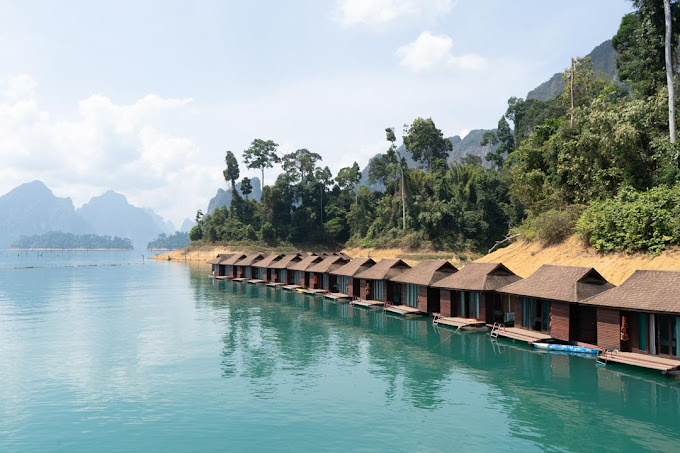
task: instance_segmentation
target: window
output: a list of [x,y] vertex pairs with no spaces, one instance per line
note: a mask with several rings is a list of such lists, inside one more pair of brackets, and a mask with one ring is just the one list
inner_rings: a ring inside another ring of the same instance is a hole
[[374,285],[374,289],[373,300],[385,301],[384,292],[384,281],[380,280],[381,281],[375,281]]
[[405,300],[406,305],[410,307],[417,308],[418,306],[418,301],[419,285],[407,284],[406,287],[406,302]]

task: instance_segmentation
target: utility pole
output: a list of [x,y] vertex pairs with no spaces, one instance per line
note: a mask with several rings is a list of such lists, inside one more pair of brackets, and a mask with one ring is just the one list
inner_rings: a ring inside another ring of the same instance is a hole
[[666,74],[668,90],[669,129],[671,143],[675,143],[676,139],[674,93],[673,73],[672,64],[672,34],[671,13],[670,0],[664,0],[665,26],[665,58]]

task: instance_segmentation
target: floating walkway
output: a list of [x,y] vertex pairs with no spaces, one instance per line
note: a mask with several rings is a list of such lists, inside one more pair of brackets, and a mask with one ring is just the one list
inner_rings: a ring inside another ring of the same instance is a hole
[[493,338],[502,337],[529,343],[554,340],[548,334],[541,332],[530,330],[513,327],[507,327],[501,324],[502,325],[495,324],[492,329],[490,336]]
[[281,287],[287,284],[283,283],[284,282],[270,282],[265,284],[267,285],[265,286],[274,287]]
[[283,288],[282,289],[289,291],[296,291],[300,289],[303,289],[302,286],[298,285],[285,285],[281,287]]
[[239,277],[237,278],[232,278],[232,281],[239,282],[244,282],[248,280],[247,278]]
[[348,295],[343,293],[327,293],[323,296],[327,299],[333,300],[339,302],[347,302],[351,301],[352,298]]
[[302,292],[306,294],[317,296],[322,296],[327,293],[328,293],[328,290],[322,289],[304,289]]
[[247,281],[249,282],[247,283],[252,284],[261,284],[265,283],[265,280],[259,279],[252,279]]
[[438,314],[434,314],[433,324],[438,325],[442,325],[456,328],[461,330],[472,331],[487,331],[488,327],[486,323],[473,318],[449,317],[443,317]]
[[365,308],[380,308],[384,306],[386,302],[374,300],[358,300],[360,299],[352,301],[349,304]]
[[404,305],[386,305],[384,308],[385,311],[405,317],[425,316],[427,314],[415,308]]
[[597,362],[604,365],[612,363],[628,365],[661,371],[662,373],[676,378],[680,378],[680,361],[662,357],[637,353],[614,351],[604,350],[598,355]]

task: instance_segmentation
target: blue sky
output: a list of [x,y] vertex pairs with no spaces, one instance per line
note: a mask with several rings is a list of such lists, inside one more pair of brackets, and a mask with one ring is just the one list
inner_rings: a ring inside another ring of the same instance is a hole
[[[384,128],[410,122],[417,116],[431,117],[447,136],[473,129],[494,127],[510,96],[525,96],[528,91],[568,65],[570,57],[584,55],[614,34],[631,3],[623,0],[574,1],[368,0],[174,2],[170,1],[62,2],[0,1],[0,160],[0,194],[23,182],[40,178],[60,196],[71,196],[77,206],[110,188],[125,194],[135,204],[151,208],[177,224],[205,206],[218,187],[226,186],[221,175],[225,150],[241,153],[255,137],[276,140],[284,152],[304,147],[321,154],[334,172],[356,160],[363,167],[372,155],[385,149]],[[272,182],[279,169],[266,173],[266,183]],[[260,175],[241,166],[242,175]]]

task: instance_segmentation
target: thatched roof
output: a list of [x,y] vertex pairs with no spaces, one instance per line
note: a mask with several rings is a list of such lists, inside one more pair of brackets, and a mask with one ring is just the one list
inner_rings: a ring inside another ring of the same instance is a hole
[[500,288],[498,292],[527,297],[569,302],[579,302],[615,286],[608,282],[593,268],[586,267],[543,265],[533,274],[527,278]]
[[234,265],[239,261],[246,257],[246,255],[244,254],[235,254],[223,262],[219,263],[221,264],[226,265]]
[[293,263],[299,262],[303,258],[298,254],[290,254],[282,256],[282,258],[268,266],[268,268],[275,269],[284,269]]
[[354,258],[348,263],[329,272],[331,274],[349,277],[354,277],[355,275],[364,271],[375,265],[375,261],[370,258],[365,258]]
[[314,255],[310,255],[305,257],[300,261],[287,267],[287,269],[297,271],[305,271],[312,266],[324,260],[324,258],[320,256]]
[[247,256],[241,260],[236,263],[235,264],[239,266],[251,266],[256,262],[262,260],[265,256],[261,253],[255,253],[257,254],[252,254]]
[[403,272],[391,279],[392,281],[402,283],[426,286],[430,286],[434,283],[457,272],[457,268],[446,260],[423,260],[414,267]]
[[208,264],[223,264],[223,261],[225,261],[233,255],[231,254],[218,254],[216,257],[211,260],[207,261]]
[[389,280],[410,268],[410,266],[400,259],[384,259],[373,266],[366,270],[355,275],[355,278],[371,280]]
[[329,273],[333,270],[343,266],[350,261],[339,255],[332,255],[327,257],[319,263],[312,266],[307,269],[307,272],[324,273]]
[[619,286],[591,297],[582,302],[585,305],[592,305],[642,311],[657,312],[680,313],[680,271],[645,270],[638,270]]
[[434,287],[464,291],[493,291],[522,279],[500,263],[468,263],[457,272],[433,284]]
[[271,254],[266,256],[262,259],[263,260],[258,261],[253,264],[254,267],[264,268],[268,268],[269,267],[276,261],[280,259],[285,255],[281,254]]

